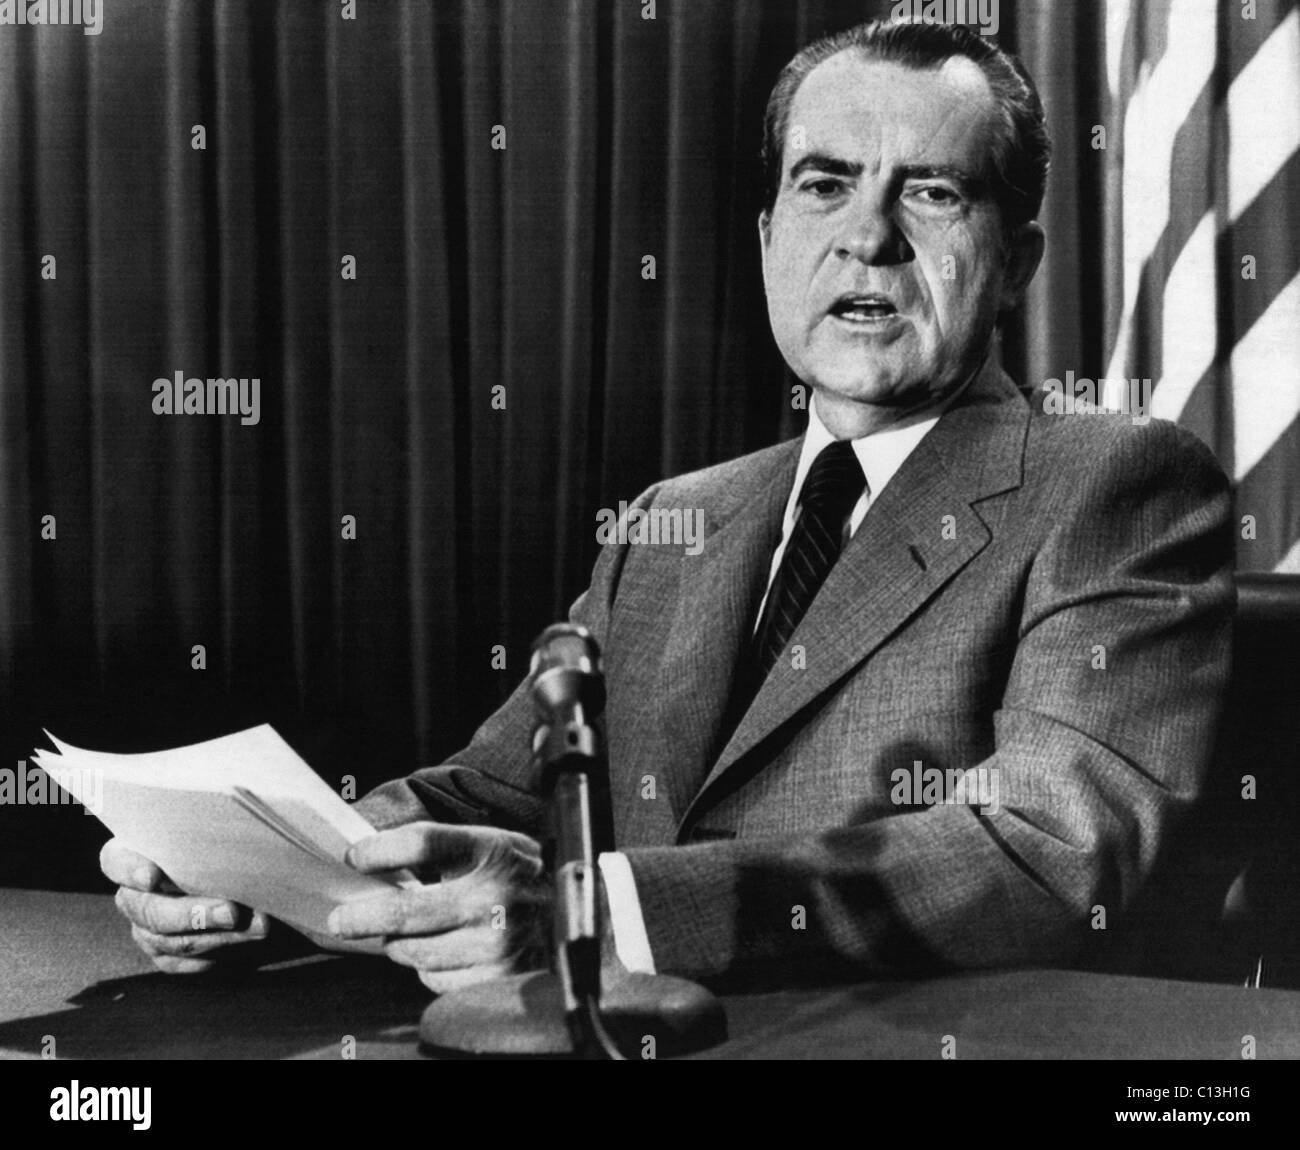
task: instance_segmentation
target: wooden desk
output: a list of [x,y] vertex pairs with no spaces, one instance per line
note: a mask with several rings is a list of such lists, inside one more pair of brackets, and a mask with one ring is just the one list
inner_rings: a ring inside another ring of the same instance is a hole
[[[318,957],[255,973],[236,985],[159,975],[134,947],[109,895],[0,890],[0,1057],[37,1058],[50,1035],[58,1057],[119,1059],[278,1058],[338,1059],[349,1035],[358,1059],[417,1059],[416,1024],[429,995],[409,971],[381,959]],[[732,997],[726,1000],[730,1040],[701,1058],[766,1058],[938,1059],[946,1036],[953,1036],[958,1059],[1241,1059],[1243,1035],[1254,1035],[1258,1059],[1300,1058],[1300,993],[1045,970],[957,976],[922,982],[873,983],[822,990]]]

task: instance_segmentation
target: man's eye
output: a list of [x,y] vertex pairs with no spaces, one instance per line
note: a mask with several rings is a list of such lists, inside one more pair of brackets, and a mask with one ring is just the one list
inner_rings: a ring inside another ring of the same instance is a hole
[[827,177],[822,177],[805,181],[800,187],[801,191],[808,192],[815,196],[822,197],[833,195],[841,191],[843,186],[840,180]]
[[951,206],[960,202],[961,197],[956,191],[949,187],[942,185],[923,185],[908,190],[911,196],[918,199],[924,204],[936,206]]

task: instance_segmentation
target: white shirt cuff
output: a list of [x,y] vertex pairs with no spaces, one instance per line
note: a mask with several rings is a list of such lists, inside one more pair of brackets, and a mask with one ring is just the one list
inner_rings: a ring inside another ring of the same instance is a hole
[[656,970],[642,913],[633,873],[626,855],[620,852],[603,852],[598,860],[609,906],[616,953],[623,966],[631,973],[655,974]]

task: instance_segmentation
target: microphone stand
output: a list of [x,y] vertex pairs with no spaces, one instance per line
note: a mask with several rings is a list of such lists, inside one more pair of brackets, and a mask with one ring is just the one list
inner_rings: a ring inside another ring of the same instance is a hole
[[714,1044],[725,1037],[725,1018],[718,1000],[704,988],[682,979],[631,973],[614,964],[602,970],[602,928],[597,859],[600,847],[612,842],[607,789],[607,766],[596,722],[604,705],[604,684],[596,641],[582,627],[561,623],[546,629],[534,644],[531,674],[538,722],[533,734],[534,779],[548,807],[544,854],[554,879],[553,970],[508,977],[467,987],[439,997],[425,1010],[420,1027],[421,1042],[435,1053],[465,1056],[566,1055],[598,1060],[624,1060],[635,1045],[641,1057],[680,1053]]

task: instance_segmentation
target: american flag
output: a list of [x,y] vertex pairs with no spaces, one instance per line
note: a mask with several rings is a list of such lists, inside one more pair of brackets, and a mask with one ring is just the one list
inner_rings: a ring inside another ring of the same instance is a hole
[[1151,415],[1180,422],[1211,445],[1234,484],[1239,528],[1238,565],[1242,571],[1300,571],[1300,15],[1293,0],[1106,0],[1107,119],[1105,165],[1108,385],[1145,376],[1154,384]]

